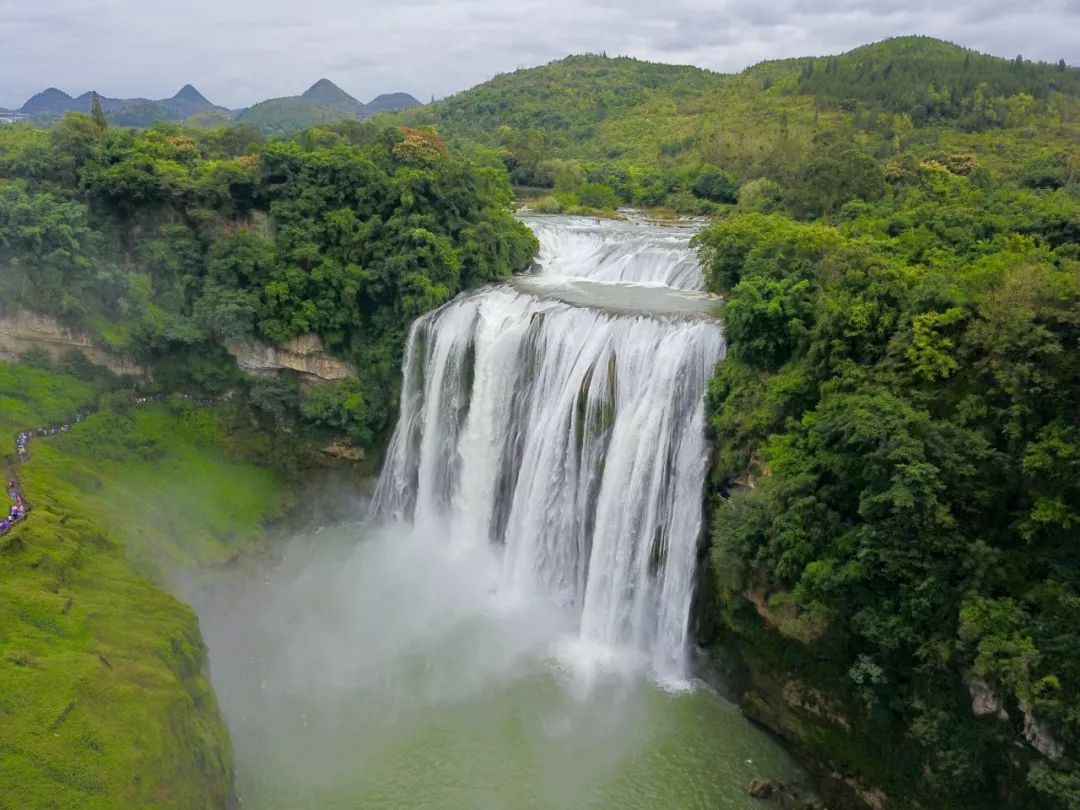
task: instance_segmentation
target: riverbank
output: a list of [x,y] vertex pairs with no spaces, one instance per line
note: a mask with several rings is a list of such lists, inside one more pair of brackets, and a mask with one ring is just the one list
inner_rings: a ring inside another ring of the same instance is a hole
[[[225,457],[219,438],[222,422],[212,410],[162,404],[124,412],[104,410],[65,434],[34,442],[32,455],[19,469],[21,491],[33,502],[32,518],[17,525],[0,542],[0,747],[4,777],[0,786],[0,805],[14,807],[226,807],[232,794],[232,751],[227,730],[206,673],[206,650],[194,612],[161,587],[180,570],[227,558],[262,537],[262,528],[291,502],[283,482],[267,470]],[[0,363],[0,430],[10,436],[28,425],[55,424],[90,407],[102,392],[94,384],[49,372]]]

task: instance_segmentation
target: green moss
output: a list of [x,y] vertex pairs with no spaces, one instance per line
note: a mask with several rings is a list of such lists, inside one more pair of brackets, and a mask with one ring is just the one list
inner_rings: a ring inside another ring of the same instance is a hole
[[[0,541],[0,807],[73,808],[166,807],[225,807],[232,791],[232,764],[227,730],[206,675],[206,651],[194,613],[144,575],[177,566],[221,561],[258,536],[263,522],[287,505],[278,480],[262,469],[225,459],[207,440],[211,433],[162,405],[123,417],[104,412],[77,426],[68,437],[35,440],[30,461],[19,469],[22,487],[35,506],[30,518]],[[19,428],[58,421],[93,399],[93,388],[69,377],[0,364],[0,397],[11,406],[0,409],[0,431],[9,436]]]

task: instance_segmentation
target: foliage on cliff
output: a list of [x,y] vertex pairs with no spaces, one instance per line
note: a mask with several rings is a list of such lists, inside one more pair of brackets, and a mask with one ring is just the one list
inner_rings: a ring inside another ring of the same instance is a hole
[[882,785],[898,806],[1080,808],[1080,653],[1075,628],[1080,596],[1080,192],[1075,151],[1047,158],[1045,174],[1023,164],[995,173],[977,166],[980,156],[937,163],[935,151],[914,149],[867,173],[873,199],[817,200],[816,222],[800,222],[784,214],[737,213],[721,221],[698,237],[711,289],[728,296],[725,319],[730,351],[710,389],[711,421],[717,444],[711,556],[722,612],[750,655],[775,676],[804,681],[836,702],[846,724],[808,744],[819,757]]
[[339,425],[364,444],[385,427],[397,379],[404,334],[411,318],[448,300],[460,290],[503,277],[528,264],[535,249],[534,236],[511,216],[511,191],[501,164],[483,155],[451,153],[433,133],[352,123],[306,132],[289,141],[266,142],[250,127],[203,132],[164,126],[143,132],[103,129],[86,116],[71,115],[51,131],[9,125],[0,131],[0,306],[22,307],[57,316],[67,325],[88,330],[110,348],[134,355],[153,367],[163,388],[194,384],[210,392],[236,385],[236,371],[221,344],[252,338],[283,341],[306,332],[317,332],[330,350],[355,360],[360,377],[342,392]]
[[[128,394],[108,395],[108,382],[0,363],[0,431],[8,442],[18,428],[59,423],[104,396],[108,408],[62,437],[35,440],[30,461],[19,469],[21,487],[34,506],[30,517],[0,540],[0,805],[6,807],[226,807],[232,790],[231,755],[227,731],[206,677],[205,650],[194,613],[141,575],[195,562],[219,562],[248,540],[283,500],[276,478],[262,469],[224,459],[211,414],[160,405],[133,411]],[[178,480],[187,483],[186,495],[165,490]]]
[[[479,142],[498,150],[517,184],[553,188],[555,200],[569,207],[613,195],[618,202],[649,206],[664,205],[705,213],[742,199],[741,185],[751,205],[771,205],[780,200],[800,216],[816,216],[807,206],[829,205],[830,195],[816,193],[820,179],[838,187],[833,195],[859,191],[857,168],[915,149],[950,154],[977,152],[986,168],[1011,174],[1033,170],[1036,164],[1080,139],[1080,69],[984,55],[927,37],[904,37],[866,46],[836,57],[804,58],[762,63],[730,76],[687,66],[660,65],[622,57],[574,56],[543,66],[501,75],[473,89],[403,114],[404,122],[433,124],[453,142]],[[852,164],[852,176],[831,177],[829,168]],[[778,189],[762,188],[761,182],[780,184]],[[812,153],[821,159],[807,165]]]

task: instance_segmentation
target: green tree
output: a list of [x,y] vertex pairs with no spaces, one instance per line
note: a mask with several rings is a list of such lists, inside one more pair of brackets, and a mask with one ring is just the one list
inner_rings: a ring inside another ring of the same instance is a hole
[[100,97],[95,90],[91,95],[91,117],[99,129],[104,132],[108,127],[108,123],[105,115]]

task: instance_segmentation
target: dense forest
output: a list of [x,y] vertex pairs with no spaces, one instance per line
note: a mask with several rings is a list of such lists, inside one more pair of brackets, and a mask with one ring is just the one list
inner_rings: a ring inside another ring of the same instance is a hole
[[[736,208],[698,238],[710,288],[726,295],[725,326],[731,349],[710,390],[716,448],[711,559],[721,620],[753,668],[821,698],[816,723],[792,721],[785,731],[832,766],[865,776],[897,803],[936,807],[1080,807],[1077,611],[1080,606],[1080,489],[1080,166],[1075,137],[1076,70],[971,56],[932,45],[931,61],[872,68],[865,52],[804,63],[797,81],[824,105],[839,104],[854,138],[818,131],[790,171],[744,182]],[[908,133],[890,139],[858,126],[887,113],[907,116]],[[922,93],[913,76],[936,72],[937,93]]]
[[300,411],[306,425],[347,432],[358,445],[369,446],[386,427],[396,387],[403,341],[410,320],[465,290],[527,266],[535,250],[534,236],[511,216],[511,190],[498,159],[478,153],[454,154],[435,133],[346,122],[285,141],[267,142],[250,126],[200,132],[163,125],[147,131],[120,130],[76,113],[48,131],[21,125],[0,128],[0,260],[6,268],[0,279],[0,306],[54,315],[66,325],[88,333],[109,349],[136,358],[154,368],[157,387],[172,391],[189,384],[212,395],[240,385],[243,379],[222,345],[255,338],[277,343],[315,332],[329,351],[354,361],[359,376],[303,391],[291,379],[253,382],[251,401],[273,418]]
[[780,214],[734,214],[699,236],[711,288],[726,293],[725,325],[731,351],[711,387],[710,404],[717,447],[711,557],[721,617],[755,665],[782,678],[800,678],[829,697],[837,722],[809,745],[823,758],[869,776],[891,796],[935,807],[1077,807],[1080,659],[1074,624],[1080,602],[1080,489],[1080,200],[1075,189],[1023,189],[927,160],[887,180],[874,201],[851,200],[830,217],[807,224]]
[[453,143],[479,142],[499,151],[516,184],[552,189],[547,209],[612,208],[622,204],[665,206],[692,213],[713,213],[736,201],[756,207],[783,202],[809,216],[819,207],[836,208],[837,198],[862,181],[860,167],[912,153],[935,156],[942,163],[951,155],[978,152],[982,167],[1005,179],[1024,179],[1030,184],[1049,171],[1061,185],[1070,170],[1054,159],[1080,139],[1080,68],[990,57],[924,36],[874,43],[839,56],[766,62],[729,76],[692,67],[654,64],[624,57],[577,55],[545,66],[508,73],[453,97],[401,114],[404,122],[433,124]]

